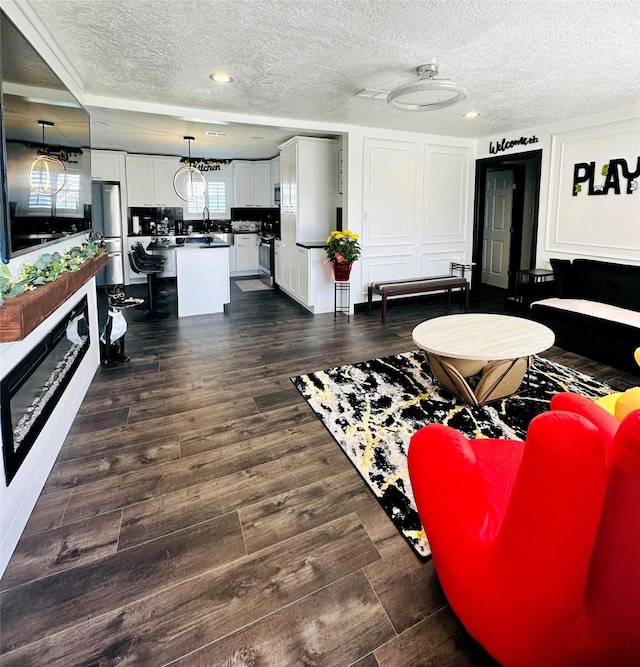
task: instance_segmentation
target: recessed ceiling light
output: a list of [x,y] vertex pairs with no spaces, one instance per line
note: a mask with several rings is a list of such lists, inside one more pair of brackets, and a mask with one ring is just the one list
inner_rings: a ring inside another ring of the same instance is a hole
[[261,136],[252,136],[251,139],[254,140],[262,140],[265,138]]
[[93,121],[93,125],[102,126],[108,126],[109,124],[109,123],[101,121],[99,121],[95,120],[97,121]]
[[465,116],[463,117],[470,118],[475,118],[481,115],[480,114],[480,113],[476,111],[469,111],[463,115]]
[[210,78],[214,81],[220,83],[231,83],[233,80],[233,78],[223,72],[215,72],[210,75]]
[[205,130],[205,136],[225,137],[228,136],[227,133],[218,131],[207,130],[206,132]]

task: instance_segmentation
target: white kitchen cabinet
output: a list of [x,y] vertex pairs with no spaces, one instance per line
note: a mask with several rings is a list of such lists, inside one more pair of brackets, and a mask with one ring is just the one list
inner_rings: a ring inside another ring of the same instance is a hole
[[310,251],[309,249],[297,246],[296,248],[297,258],[296,256],[297,287],[296,292],[299,300],[305,305],[310,305],[309,283],[310,275],[309,265],[310,263]]
[[280,259],[282,250],[281,241],[275,239],[274,244],[274,252],[275,274],[275,282],[279,287],[282,283],[283,278],[282,273],[282,263]]
[[173,179],[176,172],[181,166],[178,158],[137,155],[127,155],[126,162],[128,201],[130,207],[172,207],[183,206],[184,202],[178,198],[173,187]]
[[91,180],[121,182],[124,178],[124,152],[91,150]]
[[276,185],[280,186],[280,158],[279,156],[270,160],[270,184],[271,188],[270,193],[270,202],[271,206],[275,207],[280,205],[280,202],[275,202],[275,189]]
[[235,160],[233,164],[234,199],[235,207],[269,207],[271,203],[271,174],[269,161],[252,162]]
[[[316,271],[317,257],[322,257],[323,249],[314,248],[310,251],[295,244],[322,244],[336,225],[337,169],[337,141],[305,137],[295,137],[280,146],[281,226],[282,244],[280,250],[281,278],[280,287],[288,294],[314,312],[329,312],[325,309],[329,299],[323,294],[326,290],[333,300],[333,284],[324,280],[324,273]],[[318,286],[313,283],[319,280]]]
[[236,264],[235,275],[253,275],[258,273],[258,238],[257,234],[234,234],[234,243]]

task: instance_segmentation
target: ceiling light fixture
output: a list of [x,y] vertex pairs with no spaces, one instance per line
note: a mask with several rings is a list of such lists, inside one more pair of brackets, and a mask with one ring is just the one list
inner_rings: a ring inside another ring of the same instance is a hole
[[217,83],[229,83],[233,82],[233,78],[225,73],[223,72],[215,72],[210,75],[210,78]]
[[204,196],[206,189],[206,180],[202,173],[195,167],[191,164],[190,143],[196,139],[191,136],[184,136],[184,140],[189,142],[188,157],[188,164],[177,171],[174,176],[173,183],[174,190],[179,198],[187,202],[195,202]]
[[465,99],[468,93],[466,89],[449,80],[433,78],[438,74],[438,66],[434,62],[419,66],[416,70],[419,81],[404,85],[392,91],[387,98],[387,102],[395,108],[406,111],[423,111],[440,109],[453,105]]
[[229,135],[225,132],[208,130],[206,131],[205,132],[205,136],[225,137]]
[[479,112],[475,111],[469,111],[464,114],[465,119],[466,118],[471,118],[469,119],[475,118],[481,115]]
[[30,187],[35,193],[46,196],[53,196],[62,190],[66,183],[66,168],[64,164],[58,157],[46,153],[45,142],[45,128],[54,126],[53,122],[39,120],[38,123],[42,128],[42,150],[40,148],[38,157],[31,162],[27,172],[27,177]]

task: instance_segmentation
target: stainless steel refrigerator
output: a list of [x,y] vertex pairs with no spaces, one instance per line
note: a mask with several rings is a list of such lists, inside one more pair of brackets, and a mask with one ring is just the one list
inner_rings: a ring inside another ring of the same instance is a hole
[[108,255],[108,265],[96,275],[97,286],[124,284],[123,251],[123,229],[121,209],[120,188],[118,183],[97,181],[92,183],[92,225],[95,232],[103,235]]

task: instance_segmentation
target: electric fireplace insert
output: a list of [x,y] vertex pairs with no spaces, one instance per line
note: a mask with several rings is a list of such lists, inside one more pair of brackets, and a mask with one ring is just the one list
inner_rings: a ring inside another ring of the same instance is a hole
[[2,446],[7,485],[11,482],[51,415],[90,346],[87,299],[86,295],[0,382],[0,412],[2,423]]

